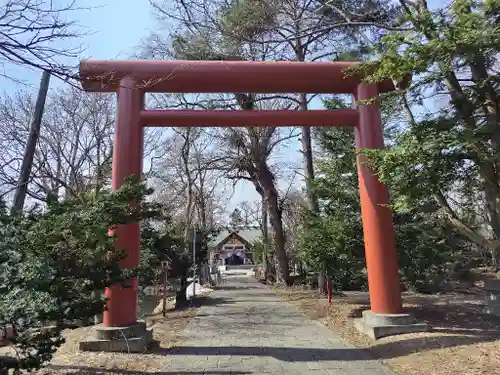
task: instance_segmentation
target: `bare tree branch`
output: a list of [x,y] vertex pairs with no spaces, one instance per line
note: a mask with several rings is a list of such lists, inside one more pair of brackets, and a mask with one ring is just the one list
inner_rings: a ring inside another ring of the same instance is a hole
[[74,21],[69,20],[71,13],[83,9],[78,6],[75,1],[28,0],[5,0],[0,7],[0,62],[4,67],[4,76],[9,77],[9,73],[5,71],[5,65],[11,63],[48,71],[53,75],[66,81],[74,77],[72,60],[76,59],[81,51],[79,48],[71,47],[70,43],[79,38],[83,33]]

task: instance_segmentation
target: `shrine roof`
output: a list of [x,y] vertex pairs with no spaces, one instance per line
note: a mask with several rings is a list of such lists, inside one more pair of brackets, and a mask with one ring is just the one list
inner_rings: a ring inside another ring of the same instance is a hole
[[233,235],[239,237],[245,241],[251,244],[257,241],[261,238],[262,234],[261,230],[258,228],[253,227],[249,228],[239,228],[231,229],[233,228],[223,230],[208,244],[210,248],[216,248],[225,242]]

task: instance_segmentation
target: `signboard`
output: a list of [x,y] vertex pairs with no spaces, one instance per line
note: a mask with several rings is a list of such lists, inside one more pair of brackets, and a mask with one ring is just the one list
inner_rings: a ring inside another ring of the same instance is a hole
[[171,263],[168,261],[162,261],[161,264],[162,269],[165,269],[170,270]]

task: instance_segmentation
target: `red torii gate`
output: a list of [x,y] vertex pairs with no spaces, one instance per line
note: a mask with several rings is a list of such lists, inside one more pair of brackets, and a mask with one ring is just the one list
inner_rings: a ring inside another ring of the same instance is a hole
[[[294,111],[282,110],[244,111],[214,110],[144,110],[144,93],[149,92],[188,93],[309,93],[352,94],[356,100],[366,100],[395,88],[391,82],[375,85],[362,84],[359,77],[346,75],[343,70],[359,63],[355,62],[266,62],[244,61],[149,61],[141,60],[119,61],[90,61],[80,62],[80,74],[83,88],[88,91],[99,92],[116,92],[118,97],[113,159],[112,188],[117,190],[128,175],[140,176],[142,168],[143,136],[143,126],[154,126],[351,126],[355,127],[356,148],[380,149],[384,147],[380,110],[376,104],[359,104],[356,109]],[[371,309],[371,314],[402,314],[402,303],[393,226],[387,187],[381,183],[368,167],[361,162],[362,157],[358,155],[357,162]],[[133,288],[111,287],[105,292],[109,300],[104,316],[104,327],[125,327],[137,324],[137,280],[132,280]],[[127,256],[121,267],[133,267],[138,264],[140,255],[140,224],[129,224],[119,229],[117,236],[117,246],[124,248]]]

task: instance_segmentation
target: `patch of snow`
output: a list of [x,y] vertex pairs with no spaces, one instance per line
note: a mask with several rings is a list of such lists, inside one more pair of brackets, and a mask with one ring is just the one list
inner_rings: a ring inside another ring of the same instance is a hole
[[[211,292],[213,289],[202,286],[198,283],[196,283],[195,286],[195,294],[198,295]],[[187,288],[186,291],[186,296],[188,299],[192,298],[193,294],[193,283],[190,283]]]

